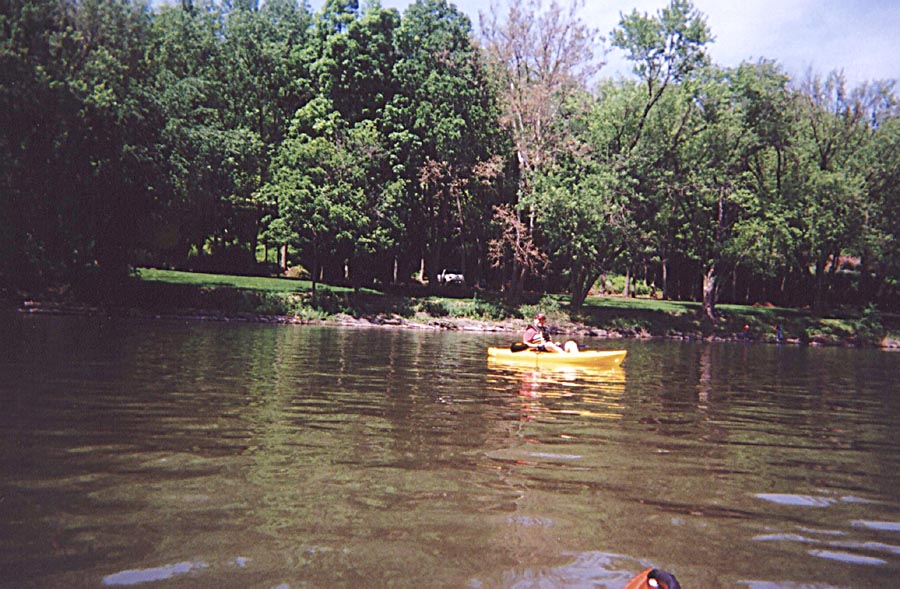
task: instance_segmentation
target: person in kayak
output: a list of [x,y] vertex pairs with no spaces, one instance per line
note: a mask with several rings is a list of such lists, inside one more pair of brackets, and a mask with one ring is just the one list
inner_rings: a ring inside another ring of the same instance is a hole
[[526,328],[523,337],[523,342],[531,349],[543,352],[554,352],[558,353],[571,352],[578,352],[578,347],[575,341],[567,341],[564,346],[557,342],[552,341],[549,331],[546,326],[546,315],[543,313],[537,313],[534,318],[533,323]]

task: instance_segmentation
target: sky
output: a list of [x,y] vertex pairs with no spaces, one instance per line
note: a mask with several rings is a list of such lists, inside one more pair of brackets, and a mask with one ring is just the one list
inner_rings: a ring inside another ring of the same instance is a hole
[[[726,67],[763,58],[777,61],[793,79],[799,81],[810,70],[823,76],[834,70],[843,70],[849,84],[854,86],[867,81],[891,79],[900,81],[900,4],[893,0],[693,0],[694,6],[705,15],[715,41],[708,47],[713,62]],[[584,23],[597,29],[608,41],[609,33],[618,23],[621,14],[635,10],[653,15],[668,4],[668,0],[587,0],[580,14]],[[630,75],[630,67],[619,50],[610,50],[606,58],[607,64],[600,74],[606,76]],[[487,11],[490,0],[449,0],[470,17],[477,31],[479,11]],[[382,7],[393,7],[403,11],[411,0],[381,0]],[[312,10],[318,10],[323,1],[311,0]],[[557,0],[564,5],[573,0]]]

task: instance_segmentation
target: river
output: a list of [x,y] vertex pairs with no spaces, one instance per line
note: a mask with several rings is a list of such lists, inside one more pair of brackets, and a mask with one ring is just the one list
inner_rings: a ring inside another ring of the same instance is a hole
[[485,347],[509,341],[510,334],[493,334],[5,314],[0,316],[0,587],[333,588],[619,588],[642,567],[657,566],[675,572],[684,588],[818,589],[895,587],[900,565],[900,355],[886,351],[742,344],[583,340],[591,348],[629,350],[622,369],[549,371],[487,364]]

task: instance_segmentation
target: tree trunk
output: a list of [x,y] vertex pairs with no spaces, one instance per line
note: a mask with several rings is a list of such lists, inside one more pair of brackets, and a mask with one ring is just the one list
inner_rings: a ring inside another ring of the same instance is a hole
[[311,273],[311,306],[315,309],[317,302],[317,278],[320,269],[319,266],[318,247],[313,247],[313,270]]
[[716,284],[715,265],[709,267],[703,277],[702,309],[704,313],[712,322],[716,321],[715,313],[716,293]]
[[664,258],[661,263],[662,285],[663,300],[670,300],[670,295],[668,283],[668,260]]
[[594,283],[599,277],[599,273],[587,270],[584,275],[579,277],[573,281],[570,306],[573,311],[580,310]]
[[825,273],[825,266],[827,262],[827,257],[822,257],[816,262],[815,273],[815,281],[813,307],[816,312],[822,311],[824,307],[824,295]]

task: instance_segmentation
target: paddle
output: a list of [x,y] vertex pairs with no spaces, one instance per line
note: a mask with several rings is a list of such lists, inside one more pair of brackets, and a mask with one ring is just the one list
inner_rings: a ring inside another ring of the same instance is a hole
[[[528,346],[522,342],[515,342],[510,345],[510,351],[514,353],[519,352],[525,351],[531,349],[533,349]],[[579,346],[579,351],[584,351],[590,349],[586,346]]]

